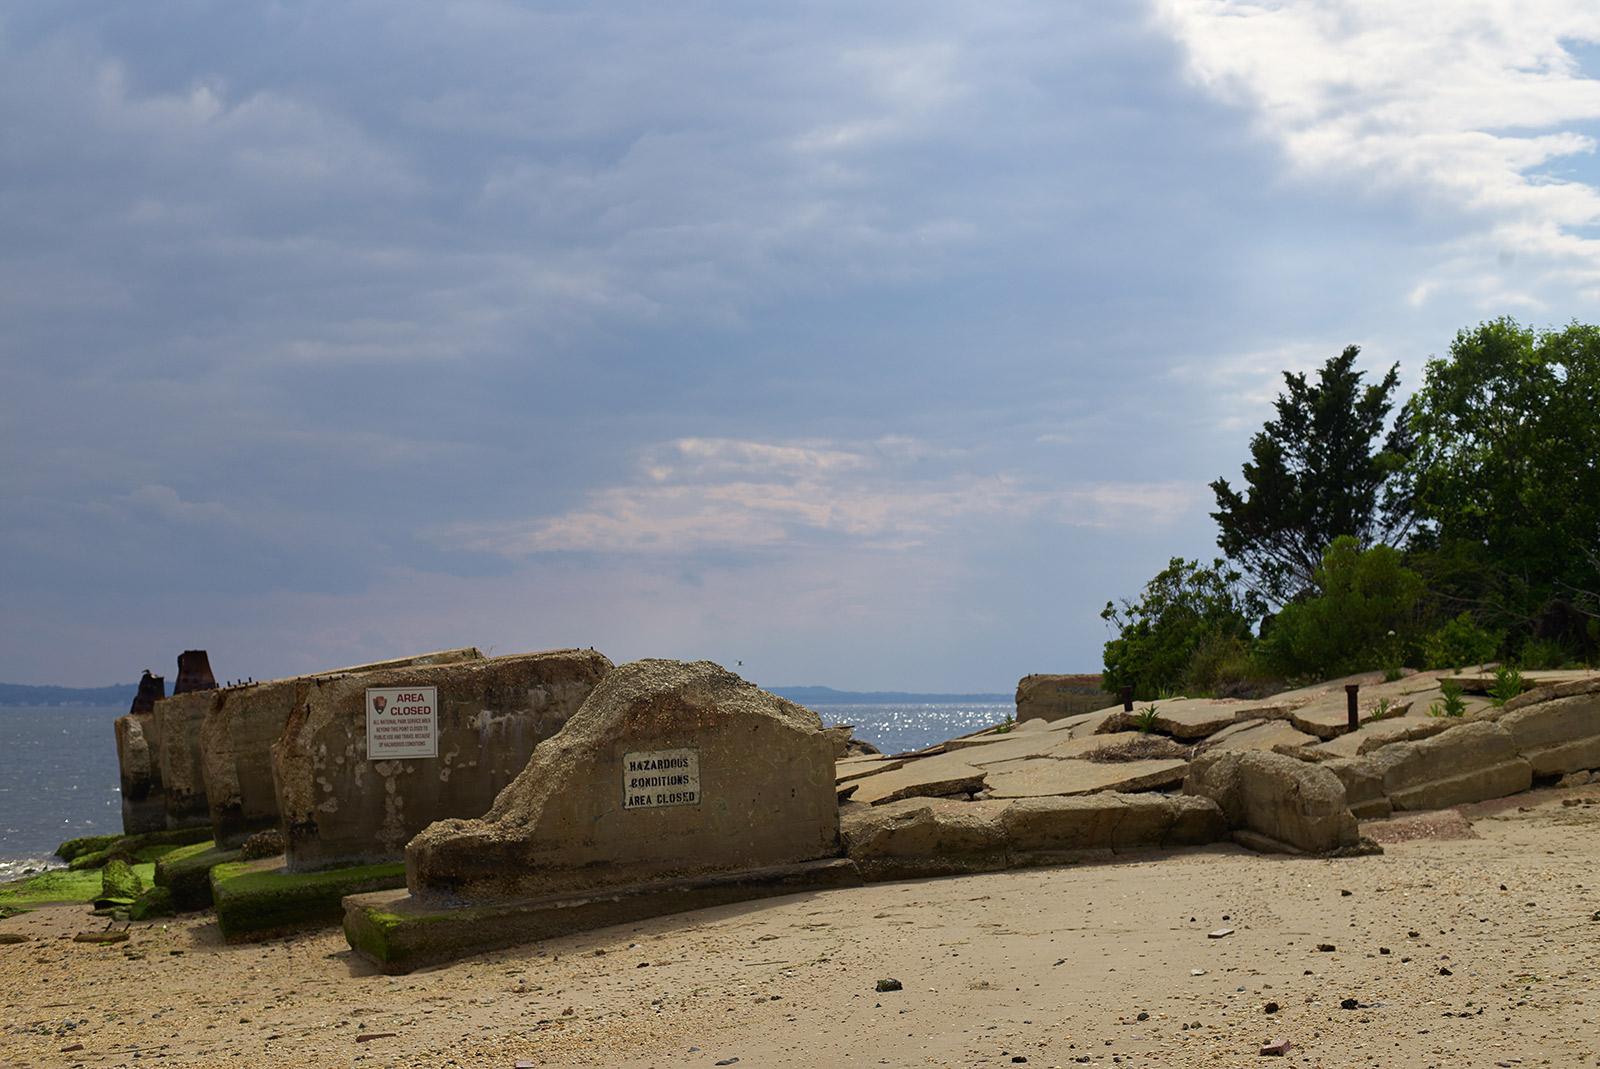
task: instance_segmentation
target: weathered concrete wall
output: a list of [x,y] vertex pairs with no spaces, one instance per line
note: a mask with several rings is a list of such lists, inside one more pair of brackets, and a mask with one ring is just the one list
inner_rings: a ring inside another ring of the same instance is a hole
[[176,694],[156,703],[154,713],[159,750],[158,757],[164,794],[166,828],[177,828],[209,823],[210,818],[205,789],[203,764],[200,748],[200,730],[206,717],[223,692],[214,688]]
[[613,669],[561,734],[542,743],[527,766],[481,820],[444,820],[420,833],[406,849],[408,885],[415,896],[477,900],[518,897],[780,866],[834,856],[840,851],[833,743],[814,712],[766,692],[709,662],[646,660]]
[[165,679],[145,670],[128,714],[116,720],[113,726],[120,773],[123,825],[125,834],[134,834],[165,829],[165,803],[159,763],[160,746],[154,710],[156,702],[165,698]]
[[483,659],[483,655],[475,646],[339,669],[300,677],[229,687],[219,692],[216,703],[207,711],[200,729],[199,742],[208,810],[216,843],[223,848],[236,848],[254,832],[280,825],[280,814],[270,755],[272,745],[280,739],[293,709],[305,705],[314,682],[349,674],[397,668],[451,664]]
[[1108,707],[1116,703],[1101,687],[1101,674],[1032,674],[1019,680],[1016,691],[1016,720],[1020,722],[1032,719],[1055,721],[1065,717]]
[[[612,667],[610,660],[593,651],[561,650],[428,667],[392,668],[313,679],[270,751],[290,871],[302,872],[339,865],[401,860],[405,845],[420,829],[441,818],[476,816],[488,809],[502,789],[523,771],[538,744],[561,730]],[[413,687],[438,688],[438,757],[368,760],[366,687]]]
[[160,748],[156,715],[153,711],[127,714],[113,722],[120,774],[122,819],[125,835],[166,829],[166,807],[159,761]]

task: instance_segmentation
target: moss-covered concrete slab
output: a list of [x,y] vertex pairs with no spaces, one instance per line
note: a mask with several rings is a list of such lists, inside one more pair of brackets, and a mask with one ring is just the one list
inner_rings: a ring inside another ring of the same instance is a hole
[[840,887],[860,886],[864,882],[855,864],[847,859],[828,859],[756,870],[601,890],[583,894],[517,899],[481,905],[447,908],[421,902],[404,890],[352,895],[344,901],[344,930],[351,947],[389,974],[404,974],[418,968],[497,949],[649,918],[732,903]]
[[[59,869],[37,874],[4,884],[0,884],[0,907],[9,907],[64,902],[90,903],[102,893],[102,874],[98,869],[84,870]],[[132,866],[132,870],[146,885],[154,878],[154,863],[143,863]]]
[[67,860],[71,869],[99,869],[111,856],[123,853],[135,856],[142,861],[153,861],[175,847],[209,841],[211,836],[208,828],[189,827],[128,835],[93,837],[70,840],[57,847],[57,854]]
[[291,874],[284,871],[285,858],[278,857],[219,864],[211,869],[211,892],[222,934],[229,942],[245,942],[269,938],[291,931],[337,925],[343,915],[342,899],[348,895],[405,887],[405,867],[403,862],[358,866],[313,873]]
[[154,885],[171,891],[173,908],[181,912],[206,909],[212,906],[211,870],[219,865],[239,861],[240,850],[223,850],[213,842],[207,841],[174,849],[156,862],[154,870]]

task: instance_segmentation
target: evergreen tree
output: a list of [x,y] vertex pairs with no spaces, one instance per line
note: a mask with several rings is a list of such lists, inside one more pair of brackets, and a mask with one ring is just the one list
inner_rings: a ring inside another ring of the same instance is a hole
[[1302,374],[1284,372],[1287,389],[1275,402],[1277,418],[1266,423],[1250,442],[1252,461],[1243,466],[1244,493],[1234,490],[1224,478],[1209,484],[1217,499],[1218,546],[1240,566],[1257,591],[1273,602],[1285,603],[1311,589],[1327,548],[1340,536],[1353,536],[1362,546],[1397,541],[1411,526],[1411,504],[1400,480],[1389,481],[1413,448],[1408,413],[1403,410],[1377,452],[1398,380],[1398,364],[1377,384],[1362,386],[1363,373],[1353,369],[1359,348],[1353,344],[1323,366],[1314,385]]

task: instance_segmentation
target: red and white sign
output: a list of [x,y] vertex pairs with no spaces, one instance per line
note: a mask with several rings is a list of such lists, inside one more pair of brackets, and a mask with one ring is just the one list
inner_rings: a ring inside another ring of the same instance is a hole
[[366,689],[367,723],[367,756],[370,761],[400,758],[429,758],[437,756],[438,721],[437,687],[376,687]]

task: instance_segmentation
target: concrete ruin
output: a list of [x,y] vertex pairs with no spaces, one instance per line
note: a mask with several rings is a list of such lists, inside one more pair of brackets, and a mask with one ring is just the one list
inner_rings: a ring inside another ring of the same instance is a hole
[[815,713],[754,686],[711,663],[646,660],[619,667],[605,678],[564,731],[540,745],[525,768],[479,820],[445,820],[426,828],[406,849],[408,887],[417,896],[451,900],[513,898],[789,865],[839,854],[833,742]]
[[125,835],[166,829],[166,806],[160,768],[160,743],[154,711],[156,703],[165,698],[165,680],[145,669],[129,713],[117,719],[113,725],[120,777],[122,822]]
[[[1127,715],[1118,704],[1050,721],[1038,717],[988,729],[911,755],[842,757],[833,765],[840,843],[832,855],[822,848],[808,786],[790,790],[802,836],[768,834],[760,854],[730,825],[722,829],[733,850],[721,850],[692,808],[662,805],[649,824],[631,824],[623,763],[643,753],[661,766],[640,767],[640,775],[687,777],[659,788],[713,796],[706,771],[723,766],[694,741],[752,687],[712,666],[645,662],[616,670],[564,732],[545,744],[483,819],[440,822],[418,835],[407,848],[407,889],[347,897],[344,928],[352,946],[391,973],[484,950],[687,909],[857,882],[946,875],[1119,856],[1127,852],[1229,843],[1229,848],[1325,858],[1382,851],[1361,833],[1358,818],[1503,796],[1537,785],[1580,785],[1600,776],[1600,675],[1541,672],[1534,689],[1496,708],[1487,697],[1468,696],[1458,715],[1442,715],[1442,673],[1409,673],[1390,681],[1375,673],[1321,683],[1255,702],[1232,699],[1174,699]],[[732,803],[710,815],[719,822],[741,811]],[[1352,727],[1350,685],[1358,688]]]
[[1016,687],[1016,722],[1022,722],[1035,719],[1053,721],[1098,709],[1108,704],[1108,698],[1102,687],[1102,677],[1099,673],[1089,674],[1032,674],[1021,679]]
[[366,672],[398,668],[453,664],[484,659],[477,647],[466,647],[271,681],[230,686],[219,691],[200,722],[198,742],[208,813],[217,847],[233,850],[255,832],[280,826],[280,809],[272,769],[271,748],[282,736],[293,710],[305,705],[316,682]]
[[[277,742],[270,749],[289,873],[302,873],[335,867],[400,861],[411,838],[435,820],[481,815],[525,768],[540,743],[559,733],[612,668],[610,660],[591,650],[560,650],[431,666],[383,668],[307,680],[304,701],[297,701]],[[407,711],[418,713],[409,723],[401,719],[395,736],[374,735],[374,725]],[[374,745],[395,747],[386,755],[369,752]]]
[[764,691],[711,663],[646,660],[614,668],[560,733],[540,744],[527,766],[480,820],[442,820],[417,835],[406,848],[407,890],[351,896],[345,900],[345,929],[352,946],[390,972],[550,935],[717,904],[861,882],[856,865],[841,858],[834,758],[837,743],[812,711]]
[[154,712],[159,750],[158,754],[165,807],[165,826],[169,828],[190,827],[211,822],[205,787],[203,761],[200,748],[200,731],[205,719],[220,698],[222,691],[213,687],[173,695],[157,703]]

